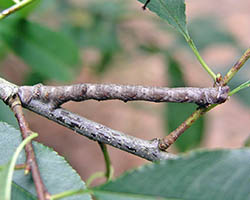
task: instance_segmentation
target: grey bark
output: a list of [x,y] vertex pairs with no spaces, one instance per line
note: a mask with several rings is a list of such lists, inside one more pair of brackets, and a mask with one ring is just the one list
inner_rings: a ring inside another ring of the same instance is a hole
[[137,101],[139,100],[155,102],[174,102],[181,103],[185,102],[190,103],[195,103],[200,106],[211,104],[216,104],[225,102],[228,97],[229,86],[213,88],[198,88],[190,87],[176,88],[156,87],[136,86],[126,85],[104,84],[79,84],[67,86],[44,86],[41,84],[33,86],[23,86],[19,88],[19,93],[23,100],[27,102],[33,99],[39,99],[39,100],[49,104],[53,109],[68,101],[83,101],[87,100],[92,99],[100,101],[105,100],[112,100],[116,99],[121,100],[125,102],[130,101]]
[[124,101],[130,101],[141,100],[157,102],[190,102],[203,106],[207,104],[222,103],[228,98],[229,86],[213,88],[175,88],[153,87],[106,84],[80,84],[68,86],[44,86],[40,84],[33,86],[23,86],[19,87],[0,78],[0,98],[5,101],[7,101],[9,97],[18,94],[24,107],[34,112],[58,123],[76,132],[93,140],[114,146],[115,147],[133,154],[151,161],[163,160],[176,157],[174,155],[164,152],[159,149],[159,139],[154,139],[149,141],[130,136],[97,123],[61,108],[60,105],[68,101],[82,101],[90,99],[101,100],[117,99]]

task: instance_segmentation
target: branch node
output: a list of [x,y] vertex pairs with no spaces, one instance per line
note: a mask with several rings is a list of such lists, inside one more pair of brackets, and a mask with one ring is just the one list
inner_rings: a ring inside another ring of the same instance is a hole
[[168,136],[166,136],[166,137],[159,140],[158,146],[161,151],[167,152],[167,150],[169,147],[170,146],[176,141],[172,140],[172,138],[168,138]]

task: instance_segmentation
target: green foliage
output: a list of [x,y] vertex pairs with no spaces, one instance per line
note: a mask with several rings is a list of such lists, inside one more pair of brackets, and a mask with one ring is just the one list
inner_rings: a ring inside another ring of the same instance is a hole
[[0,111],[1,109],[0,116],[0,120],[4,121],[11,125],[15,127],[18,127],[17,121],[9,107],[5,105],[1,100],[0,103]]
[[[28,5],[17,12],[13,13],[12,15],[19,18],[24,18],[28,17],[29,14],[33,11],[34,11],[34,9],[38,7],[38,6],[41,2],[41,0],[37,0],[35,1],[31,4]],[[6,9],[14,5],[15,4],[14,1],[10,0],[0,0],[0,9]]]
[[[81,180],[79,176],[67,163],[62,157],[52,150],[38,143],[34,142],[34,147],[37,160],[40,172],[44,182],[46,186],[51,194],[55,194],[63,192],[67,190],[78,189],[85,189],[85,183]],[[11,157],[13,153],[20,143],[21,139],[20,132],[5,123],[0,122],[0,165],[6,164]],[[14,173],[13,181],[15,184],[13,190],[17,193],[24,193],[21,195],[36,196],[35,187],[30,174],[25,176],[23,170],[19,170]],[[81,199],[90,199],[90,196],[88,194],[78,195],[79,196],[64,198],[67,199],[72,199],[76,200]],[[25,155],[22,151],[17,162],[18,164],[25,163]]]
[[[167,21],[168,23],[176,29],[186,38],[190,37],[189,36],[186,23],[185,7],[185,3],[184,0],[151,0],[149,4],[148,3],[148,8],[153,12],[155,13],[163,19]],[[140,2],[144,3],[147,1],[145,0],[139,0]]]
[[11,197],[13,197],[10,199],[15,200],[36,200],[38,199],[34,196],[36,195],[33,195],[27,191],[26,191],[21,187],[16,184],[17,183],[12,182],[12,186],[11,195],[12,193]]
[[110,65],[115,56],[122,50],[122,48],[118,34],[119,25],[123,16],[126,14],[126,8],[124,2],[114,1],[95,1],[91,2],[85,7],[75,8],[70,5],[66,4],[69,8],[65,8],[64,13],[68,13],[70,17],[62,23],[62,30],[75,40],[81,49],[94,48],[100,53],[100,59],[98,63],[94,67],[96,72],[100,74],[106,71],[112,65]]
[[11,198],[11,186],[14,170],[17,159],[20,153],[24,148],[26,144],[30,142],[33,138],[37,137],[39,135],[36,133],[34,133],[32,134],[24,140],[22,142],[17,148],[10,161],[1,167],[0,172],[0,186],[1,184],[0,192],[0,196],[4,198],[6,200],[10,200]]
[[20,57],[31,67],[33,71],[40,74],[48,79],[54,79],[62,81],[67,81],[73,79],[73,72],[72,67],[77,66],[78,62],[79,62],[78,51],[76,47],[72,41],[67,37],[61,33],[52,31],[45,27],[36,23],[21,19],[22,20],[14,19],[7,19],[0,22],[0,37],[16,55]]
[[[174,130],[194,112],[198,105],[188,104],[172,103],[166,105],[164,113],[165,114],[166,124],[167,129],[166,131],[169,135],[169,133]],[[202,117],[194,123],[190,128],[186,130],[184,134],[174,143],[177,148],[181,152],[189,150],[196,147],[200,144],[203,137],[204,132],[204,128],[205,122],[204,117]],[[167,53],[166,57],[166,61],[168,66],[168,70],[169,86],[172,87],[184,87],[186,86],[180,64],[171,56],[170,57]]]
[[[73,6],[67,1],[38,1],[30,5],[6,19],[0,22],[0,58],[4,58],[8,49],[12,51],[32,69],[26,78],[26,83],[33,84],[47,80],[69,81],[73,79],[80,61],[78,54],[79,50],[85,50],[92,47],[100,53],[100,58],[94,69],[100,74],[107,71],[116,55],[124,50],[119,37],[120,23],[126,18],[128,11],[125,3],[116,0],[108,1],[90,1],[87,5]],[[180,155],[175,159],[153,163],[127,173],[115,180],[94,188],[86,190],[85,184],[74,170],[67,164],[65,160],[52,150],[34,141],[35,152],[41,175],[46,187],[52,195],[68,191],[78,191],[78,195],[64,198],[68,200],[91,199],[89,192],[93,193],[95,199],[106,200],[139,200],[146,199],[151,200],[156,199],[175,200],[179,199],[192,200],[219,200],[223,199],[232,200],[250,199],[249,185],[250,173],[250,152],[249,148],[236,150],[196,151],[190,152],[184,155]],[[212,44],[230,44],[240,49],[234,37],[212,18],[202,18],[194,20],[190,25],[189,32],[187,29],[184,0],[152,0],[148,5],[149,10],[155,13],[167,22],[184,36],[185,40],[177,38],[178,44],[188,43],[202,65],[212,77],[215,75],[202,59],[189,34],[195,39],[198,49],[202,50]],[[7,179],[10,183],[9,171],[12,175],[14,170],[9,161],[21,142],[20,132],[1,121],[0,126],[0,196],[6,196],[6,188],[10,188],[10,184],[6,184]],[[149,53],[160,53],[164,56],[168,72],[169,87],[186,86],[181,67],[177,60],[166,52],[166,49],[146,41],[140,48]],[[15,171],[12,183],[12,199],[25,200],[36,200],[36,191],[30,174],[24,177],[23,170]],[[167,134],[179,126],[198,106],[189,104],[168,104],[163,111],[166,120]],[[201,118],[180,137],[175,144],[178,150],[182,152],[198,147],[203,137],[205,122],[205,118]],[[49,28],[27,18],[41,3],[44,7],[39,10],[44,12],[48,7],[53,10],[52,15],[61,16],[56,21],[60,31],[53,31]],[[14,117],[8,118],[10,112],[4,105],[0,105],[0,117],[12,124],[16,124]],[[240,99],[249,105],[249,92],[238,92]],[[3,9],[13,5],[12,1],[0,1],[0,8]],[[239,78],[233,80],[230,86],[234,88],[244,81]],[[26,158],[22,151],[16,163],[24,163]],[[138,0],[144,4],[147,0]],[[174,51],[179,47],[175,44]],[[137,46],[137,39],[133,38]],[[248,139],[245,146],[249,145]]]
[[157,164],[150,164],[125,174],[116,180],[114,181],[94,189],[94,193],[97,197],[97,199],[110,199],[108,200],[123,199],[127,198],[131,200],[144,199],[165,199],[200,200],[220,200],[225,199],[229,200],[250,199],[250,194],[249,190],[250,184],[249,180],[250,178],[250,160],[248,159],[250,155],[250,149],[240,149],[238,150],[227,150],[205,151],[195,151],[188,154],[180,156],[174,160],[163,161]]

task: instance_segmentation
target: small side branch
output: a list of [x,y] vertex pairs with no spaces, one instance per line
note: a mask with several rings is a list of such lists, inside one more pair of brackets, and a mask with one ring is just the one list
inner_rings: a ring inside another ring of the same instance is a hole
[[250,57],[250,48],[248,48],[244,53],[242,56],[236,63],[228,72],[225,76],[222,81],[222,85],[226,85],[233,77],[241,68]]
[[26,6],[35,0],[21,0],[23,1],[19,1],[15,4],[9,8],[6,9],[1,12],[0,13],[0,20],[15,12],[20,9]]
[[67,86],[44,86],[41,84],[33,86],[23,86],[19,88],[19,94],[22,100],[28,104],[31,100],[38,100],[50,105],[51,109],[58,108],[62,104],[68,101],[83,101],[87,100],[92,99],[100,101],[107,100],[112,100],[117,99],[125,102],[130,101],[139,101],[137,100],[156,102],[174,102],[181,103],[185,102],[190,103],[195,103],[201,106],[212,104],[217,104],[225,102],[228,96],[228,92],[229,90],[228,86],[215,88],[198,88],[190,87],[176,88],[156,87],[136,86],[126,85],[104,84],[79,84]]
[[[160,140],[159,144],[159,148],[163,151],[166,151],[168,147],[174,143],[178,138],[181,135],[198,119],[204,114],[209,111],[215,107],[220,104],[211,104],[206,107],[201,107],[198,109],[190,116],[178,127],[168,135]],[[227,84],[239,70],[249,58],[250,56],[250,48],[248,48],[243,55],[238,61],[229,71],[224,78],[220,78],[221,80],[217,83],[220,85],[227,85]],[[229,96],[238,91],[233,91],[231,92],[227,91]],[[247,81],[243,86],[239,86],[239,89],[244,86],[244,88],[248,83]]]
[[159,144],[159,148],[163,151],[166,151],[170,145],[171,146],[179,137],[180,136],[190,127],[191,127],[194,122],[205,113],[207,109],[205,108],[199,108],[190,116],[178,127],[168,135],[164,138],[160,140]]
[[[29,143],[25,145],[26,159],[25,172],[26,174],[31,171],[34,183],[36,188],[37,194],[39,200],[49,200],[50,195],[49,194],[46,189],[41,178],[40,174],[36,160],[34,151],[32,143]],[[28,136],[32,134],[32,132],[29,128],[24,116],[22,109],[21,103],[17,94],[12,97],[8,99],[8,104],[11,108],[15,114],[16,117],[22,134],[23,139],[27,138]]]

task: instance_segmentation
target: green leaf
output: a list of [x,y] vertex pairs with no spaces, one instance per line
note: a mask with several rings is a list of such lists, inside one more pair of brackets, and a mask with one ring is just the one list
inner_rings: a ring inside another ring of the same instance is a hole
[[36,23],[23,20],[10,19],[6,19],[0,22],[0,38],[20,57],[36,72],[41,74],[41,75],[50,79],[55,79],[61,81],[67,81],[72,79],[75,71],[74,67],[78,65],[79,59],[78,54],[78,50],[73,42],[67,37],[61,33],[52,31],[46,27],[40,25]]
[[147,197],[153,199],[164,199],[199,200],[220,200],[224,199],[229,200],[245,200],[250,199],[250,158],[250,149],[240,149],[236,150],[226,150],[204,151],[197,151],[184,155],[180,156],[176,159],[163,161],[159,163],[150,164],[125,174],[114,181],[93,189],[99,200],[107,199],[114,200],[127,196],[131,197],[130,200],[137,199],[132,196]]
[[33,133],[24,140],[22,142],[17,148],[10,161],[2,167],[1,166],[0,175],[0,186],[1,184],[0,191],[0,196],[4,198],[6,200],[10,200],[11,198],[11,187],[12,179],[16,162],[18,157],[20,153],[27,143],[31,141],[34,138],[38,136],[38,134],[37,133]]
[[15,127],[18,127],[18,124],[16,119],[13,113],[9,107],[10,106],[8,106],[2,101],[0,101],[0,121],[3,121],[8,123],[9,124],[10,124]]
[[[147,7],[153,12],[155,13],[163,19],[167,21],[167,22],[181,33],[185,38],[189,38],[189,36],[186,23],[185,6],[185,1],[183,0],[151,0]],[[147,1],[145,0],[139,0],[140,2],[144,3]]]
[[12,193],[11,198],[13,200],[37,200],[37,198],[33,195],[27,191],[23,189],[24,188],[18,186],[18,185],[13,182],[12,181],[11,195]]
[[[166,104],[164,111],[166,122],[166,131],[168,134],[174,130],[194,112],[198,105],[193,104],[183,103],[172,103],[170,104]],[[178,150],[182,152],[192,149],[199,146],[203,137],[204,129],[205,122],[204,117],[202,117],[199,119],[177,139],[178,140],[174,143]],[[166,61],[168,65],[169,86],[172,87],[182,87],[186,85],[184,79],[181,69],[180,65],[174,58],[169,55],[166,55]]]
[[[43,145],[33,141],[33,144],[41,176],[50,194],[57,194],[68,190],[72,190],[85,189],[85,183],[81,180],[79,176],[68,164],[63,157],[60,156],[55,152],[51,149]],[[20,144],[21,140],[20,132],[7,124],[0,122],[0,165],[7,163],[12,154],[19,144]],[[23,170],[19,170],[14,173],[13,181],[17,186],[32,196],[36,196],[36,192],[32,178],[30,174],[25,176]],[[86,194],[79,195],[65,198],[65,200],[84,200],[91,199],[90,195]],[[22,151],[20,155],[17,163],[25,163],[25,155]]]

